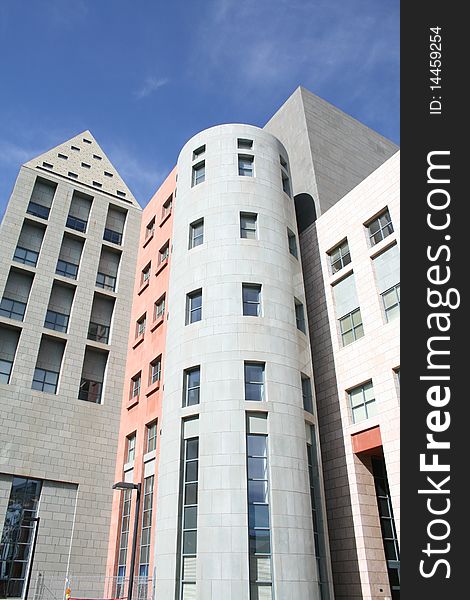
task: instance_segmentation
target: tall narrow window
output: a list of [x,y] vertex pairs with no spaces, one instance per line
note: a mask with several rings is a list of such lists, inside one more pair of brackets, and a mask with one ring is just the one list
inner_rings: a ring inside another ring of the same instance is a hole
[[168,260],[169,254],[170,249],[169,251],[170,245],[168,240],[162,247],[159,252],[159,257],[158,261],[160,265],[161,264]]
[[371,247],[375,245],[384,239],[388,236],[394,231],[393,226],[388,208],[371,221],[367,225]]
[[238,165],[239,175],[247,177],[253,177],[254,165],[254,157],[250,155],[238,155]]
[[296,237],[294,233],[289,229],[287,229],[288,241],[288,245],[290,254],[296,258],[298,258],[297,246]]
[[136,324],[136,338],[140,337],[140,336],[144,335],[145,330],[146,326],[146,314],[143,315],[143,316],[139,318]]
[[197,366],[184,371],[183,400],[183,407],[189,406],[196,405],[200,403],[200,368],[201,367]]
[[186,325],[202,320],[202,289],[194,291],[187,295],[186,310]]
[[326,600],[330,597],[328,591],[328,581],[326,557],[326,544],[324,532],[324,521],[322,508],[321,495],[320,472],[316,444],[316,433],[313,425],[309,425],[308,429],[309,435],[307,441],[307,454],[310,490],[314,544],[317,567],[318,582],[321,600]]
[[196,148],[193,152],[193,160],[197,160],[199,158],[204,154],[206,150],[206,146],[204,145],[199,146],[201,147]]
[[144,269],[142,270],[141,279],[141,285],[143,285],[147,282],[148,282],[150,278],[151,268],[151,263],[148,263]]
[[173,195],[169,195],[171,196],[163,203],[162,208],[162,221],[168,216],[170,215],[172,208],[173,199]]
[[156,450],[157,436],[157,421],[154,421],[146,426],[147,435],[146,450],[147,453]]
[[131,380],[131,386],[130,395],[131,399],[135,398],[139,398],[140,393],[141,381],[141,374],[139,371],[139,374],[135,375]]
[[193,187],[205,181],[205,161],[202,161],[192,167],[192,185]]
[[198,436],[183,440],[182,478],[181,503],[181,533],[180,588],[180,600],[189,600],[196,597],[196,575],[197,541],[198,495],[198,472],[199,440]]
[[296,299],[294,299],[295,311],[296,322],[296,326],[301,332],[306,333],[305,318],[304,312],[304,308],[302,303]]
[[136,440],[136,435],[137,434],[133,433],[127,436],[127,440],[126,459],[126,463],[128,463],[133,462],[135,458]]
[[154,235],[155,227],[155,218],[156,217],[152,218],[150,222],[147,224],[145,232],[145,240],[149,239],[151,237]]
[[131,507],[131,500],[132,490],[127,489],[122,492],[122,503],[121,522],[119,544],[118,562],[117,569],[117,578],[116,597],[122,597],[124,593],[128,544],[129,542],[129,531]]
[[202,218],[190,224],[189,239],[189,249],[191,249],[202,244],[204,240],[204,219]]
[[240,234],[241,238],[252,239],[257,239],[257,214],[253,213],[249,213],[242,212],[240,215]]
[[353,423],[357,423],[367,419],[375,415],[376,413],[376,402],[372,382],[368,382],[349,391],[349,399],[351,408]]
[[335,303],[336,313],[338,317],[342,345],[345,346],[364,336],[364,331],[357,293],[355,283],[354,274],[352,273],[333,286],[332,289]]
[[248,316],[261,316],[261,284],[242,284],[243,313],[243,315]]
[[291,192],[290,179],[288,175],[284,172],[282,170],[281,174],[282,180],[282,187],[284,192],[290,197],[291,197]]
[[144,478],[143,494],[142,523],[140,543],[139,566],[139,577],[137,598],[147,598],[150,557],[151,531],[153,507],[154,475]]
[[163,317],[165,312],[165,295],[163,295],[160,299],[155,302],[155,311],[154,320],[156,321]]
[[265,363],[245,362],[244,366],[245,380],[245,400],[250,401],[262,401],[265,399],[264,386],[264,381]]
[[267,435],[247,433],[247,470],[248,504],[249,552],[250,588],[250,600],[267,599],[272,598],[271,551],[268,462],[267,455]]
[[310,378],[302,374],[301,377],[303,405],[304,410],[313,413],[313,403],[311,382]]
[[161,380],[161,354],[160,356],[153,360],[150,364],[150,369],[149,384],[152,385],[157,382]]
[[398,284],[389,289],[382,293],[382,297],[386,318],[388,322],[398,317],[400,313],[400,284]]

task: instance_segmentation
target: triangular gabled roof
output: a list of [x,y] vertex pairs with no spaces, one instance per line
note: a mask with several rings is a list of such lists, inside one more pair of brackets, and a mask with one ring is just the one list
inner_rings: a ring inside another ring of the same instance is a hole
[[119,199],[130,203],[139,208],[138,202],[89,130],[87,130],[27,162],[24,166],[50,172],[69,180],[78,183],[95,191],[111,195]]

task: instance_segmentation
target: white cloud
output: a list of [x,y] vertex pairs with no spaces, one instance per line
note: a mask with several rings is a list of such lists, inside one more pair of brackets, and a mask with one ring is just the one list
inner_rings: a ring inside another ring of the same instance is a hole
[[144,98],[150,95],[160,88],[164,86],[168,83],[168,78],[158,78],[150,76],[146,78],[142,86],[138,90],[134,92],[134,96],[138,99]]

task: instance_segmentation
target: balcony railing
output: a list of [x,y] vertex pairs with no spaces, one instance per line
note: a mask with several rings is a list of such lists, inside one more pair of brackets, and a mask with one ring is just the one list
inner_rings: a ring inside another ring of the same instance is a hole
[[41,204],[39,204],[31,200],[29,203],[27,210],[28,213],[33,215],[44,219],[48,219],[50,211],[50,207],[47,207]]
[[108,228],[105,228],[103,238],[106,241],[108,241],[118,245],[121,245],[122,241],[122,233],[112,230]]
[[96,285],[104,289],[108,289],[114,292],[116,287],[116,277],[100,272],[97,273]]
[[88,332],[88,339],[107,344],[109,339],[110,327],[106,325],[94,322],[90,322]]
[[35,267],[36,266],[39,254],[37,251],[31,250],[17,245],[14,255],[13,260],[27,265]]
[[78,399],[94,403],[100,403],[101,399],[102,389],[103,385],[102,382],[99,382],[83,378],[82,379],[80,385]]
[[56,272],[57,274],[68,278],[75,279],[77,278],[78,271],[79,265],[66,261],[59,259],[57,263]]
[[44,327],[58,331],[63,332],[67,331],[69,319],[69,315],[55,311],[51,310],[47,310],[45,320]]
[[0,303],[0,315],[14,320],[23,321],[24,316],[26,308],[26,303],[8,298],[9,297],[3,297]]
[[68,228],[76,230],[83,233],[86,231],[87,225],[87,221],[71,215],[69,215],[67,219],[66,225]]

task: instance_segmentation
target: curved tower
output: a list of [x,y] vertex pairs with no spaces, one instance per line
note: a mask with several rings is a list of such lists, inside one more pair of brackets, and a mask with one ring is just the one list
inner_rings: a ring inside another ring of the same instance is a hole
[[246,600],[277,598],[329,598],[328,551],[324,526],[321,476],[318,468],[314,408],[311,395],[312,365],[304,305],[304,286],[297,248],[297,230],[286,149],[274,136],[256,127],[240,124],[215,126],[194,136],[183,148],[178,159],[177,195],[174,203],[168,309],[164,396],[162,412],[155,550],[158,598]]

